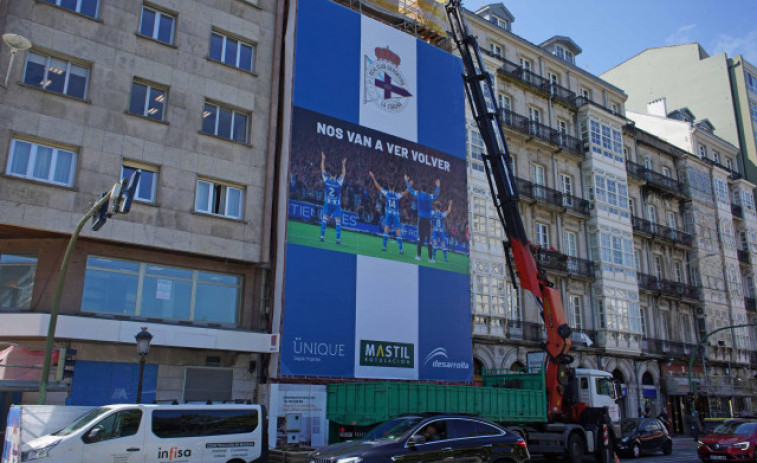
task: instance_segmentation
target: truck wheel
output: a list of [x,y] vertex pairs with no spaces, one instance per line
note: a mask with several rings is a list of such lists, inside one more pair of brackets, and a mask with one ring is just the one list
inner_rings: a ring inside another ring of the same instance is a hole
[[567,459],[570,463],[582,463],[585,449],[583,440],[578,434],[574,433],[569,436],[567,443],[566,455]]

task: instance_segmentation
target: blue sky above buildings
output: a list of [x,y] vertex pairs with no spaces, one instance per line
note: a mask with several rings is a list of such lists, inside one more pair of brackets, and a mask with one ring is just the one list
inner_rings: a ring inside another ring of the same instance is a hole
[[[757,64],[757,0],[638,0],[634,2],[626,2],[615,0],[504,0],[503,3],[515,17],[512,29],[514,33],[534,43],[539,44],[555,35],[570,36],[584,51],[576,59],[576,65],[598,75],[648,48],[699,42],[711,56],[725,51],[730,57],[742,54],[750,63]],[[488,0],[464,0],[464,7],[474,11],[492,2]]]

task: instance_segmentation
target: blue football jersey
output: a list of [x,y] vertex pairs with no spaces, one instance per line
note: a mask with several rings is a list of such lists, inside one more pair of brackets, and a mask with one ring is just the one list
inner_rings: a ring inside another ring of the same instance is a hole
[[442,211],[436,211],[436,210],[432,212],[433,231],[440,232],[444,232],[445,228],[444,223],[447,213]]
[[399,202],[402,196],[400,193],[395,192],[382,189],[381,193],[385,198],[385,208],[387,214],[399,214]]
[[341,177],[335,179],[328,176],[327,174],[323,173],[323,178],[325,186],[324,195],[324,204],[330,204],[341,205],[341,190],[343,183],[343,178]]

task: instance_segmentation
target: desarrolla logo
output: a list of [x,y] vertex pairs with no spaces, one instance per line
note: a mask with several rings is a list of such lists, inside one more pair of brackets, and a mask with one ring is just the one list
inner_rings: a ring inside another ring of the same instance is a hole
[[180,449],[174,446],[169,449],[165,450],[161,448],[158,449],[157,456],[158,459],[166,461],[172,461],[178,458],[188,458],[192,456],[191,449]]
[[361,340],[360,353],[360,366],[367,366],[394,367],[407,368],[414,368],[414,345],[407,343],[390,342],[384,341]]
[[470,363],[464,360],[460,361],[451,361],[445,348],[437,347],[430,352],[426,357],[424,361],[424,365],[434,368],[457,369],[470,369]]

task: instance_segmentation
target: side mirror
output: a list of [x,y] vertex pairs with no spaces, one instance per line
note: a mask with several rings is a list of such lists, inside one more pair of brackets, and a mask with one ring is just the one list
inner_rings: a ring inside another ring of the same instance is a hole
[[101,426],[96,426],[89,430],[84,436],[83,440],[87,443],[92,443],[100,441],[102,438],[101,433],[102,435],[103,429]]
[[408,446],[412,446],[420,444],[424,444],[426,441],[426,437],[423,435],[419,434],[415,434],[409,438],[408,443],[407,441]]

